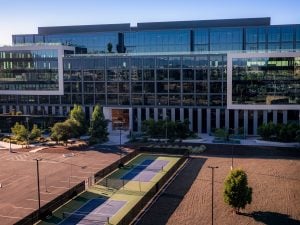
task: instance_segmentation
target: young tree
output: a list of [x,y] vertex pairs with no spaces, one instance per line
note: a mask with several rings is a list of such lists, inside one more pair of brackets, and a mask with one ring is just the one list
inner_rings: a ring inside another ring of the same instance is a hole
[[181,139],[185,139],[185,138],[189,137],[190,133],[189,126],[189,122],[186,118],[186,120],[183,121],[185,122],[177,121],[176,122],[176,129],[177,137]]
[[36,126],[38,125],[34,124],[32,129],[29,135],[29,139],[32,140],[34,140],[40,137],[41,137],[41,130]]
[[11,129],[12,132],[15,137],[18,141],[26,141],[27,145],[28,145],[29,132],[24,125],[20,124],[17,122]]
[[224,190],[223,194],[224,202],[231,206],[235,211],[238,215],[240,208],[244,209],[247,204],[251,204],[252,200],[252,188],[248,186],[247,176],[245,172],[243,170],[239,169],[233,169],[227,177],[224,183]]
[[105,118],[101,107],[100,105],[96,105],[92,114],[91,122],[89,130],[90,136],[91,134],[91,139],[95,141],[93,142],[102,142],[107,140],[108,133],[107,128],[108,122]]
[[57,122],[59,123],[55,123],[53,127],[51,129],[51,139],[57,142],[62,141],[67,144],[67,140],[72,137],[72,128],[69,123],[65,122]]
[[111,42],[110,41],[107,45],[107,51],[110,53],[112,53],[112,50],[113,46]]
[[71,123],[72,127],[73,128],[75,132],[72,133],[76,136],[78,136],[83,135],[86,131],[86,126],[85,115],[83,110],[81,106],[75,104],[73,109],[70,111],[70,115],[68,120],[73,120],[73,122],[68,122]]

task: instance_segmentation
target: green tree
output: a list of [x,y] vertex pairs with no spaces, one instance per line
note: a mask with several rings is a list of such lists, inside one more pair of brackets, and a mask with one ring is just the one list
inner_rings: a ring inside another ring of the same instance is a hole
[[239,169],[233,169],[227,177],[224,183],[224,190],[223,194],[224,202],[229,205],[234,209],[236,213],[239,213],[240,209],[244,209],[247,204],[251,204],[252,200],[252,188],[248,186],[247,176],[245,172],[243,170]]
[[28,144],[29,132],[24,125],[20,124],[17,122],[11,129],[11,130],[17,141],[22,141],[27,143],[28,146]]
[[107,139],[108,133],[107,128],[108,122],[105,118],[101,107],[100,105],[96,105],[92,114],[91,122],[89,130],[89,132],[91,136],[91,142],[95,143],[100,142],[106,141],[108,138]]
[[51,139],[57,142],[58,144],[61,140],[62,141],[67,144],[67,140],[72,137],[72,128],[68,122],[57,122],[59,123],[55,123],[53,127],[51,129]]
[[75,137],[78,136],[82,135],[86,133],[86,128],[87,128],[85,119],[85,115],[83,110],[81,106],[75,104],[73,109],[70,111],[70,115],[68,120],[74,120],[72,121],[74,122],[70,121],[69,122],[74,130],[74,132],[72,132]]
[[34,124],[32,129],[29,135],[29,139],[32,140],[34,140],[40,137],[41,137],[41,130],[36,126],[38,125]]
[[178,121],[176,121],[176,134],[177,134],[176,136],[181,139],[184,139],[190,136],[189,123],[188,119],[184,120],[184,122]]
[[113,46],[111,42],[110,41],[107,45],[107,51],[110,53],[112,53],[112,50]]

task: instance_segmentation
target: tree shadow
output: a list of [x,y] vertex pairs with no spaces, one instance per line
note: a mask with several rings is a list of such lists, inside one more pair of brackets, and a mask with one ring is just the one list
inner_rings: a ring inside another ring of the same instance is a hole
[[259,222],[261,222],[267,225],[300,225],[300,221],[292,218],[288,215],[275,212],[271,212],[267,211],[263,212],[264,211],[254,211],[256,212],[248,213],[238,213],[241,215],[251,217],[256,221]]
[[191,187],[193,183],[197,177],[200,171],[206,160],[206,158],[192,158],[188,163],[183,169],[180,173],[161,195],[157,200],[149,209],[147,212],[136,224],[147,225],[162,225],[166,224],[168,220],[173,213],[181,202],[184,197]]

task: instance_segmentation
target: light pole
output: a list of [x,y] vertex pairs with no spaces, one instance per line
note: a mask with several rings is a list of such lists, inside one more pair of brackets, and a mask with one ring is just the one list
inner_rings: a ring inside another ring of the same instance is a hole
[[39,158],[33,160],[36,160],[37,178],[37,182],[38,196],[38,216],[40,216],[40,207],[41,209],[40,201],[41,203],[40,198],[40,187],[39,172],[39,161],[43,160],[41,159],[37,159]]
[[213,205],[214,201],[213,202],[214,198],[214,169],[216,169],[219,167],[217,166],[208,166],[208,168],[212,169],[212,194],[211,201],[212,199],[211,209],[212,225],[214,224],[214,215],[213,211],[214,207],[214,203]]

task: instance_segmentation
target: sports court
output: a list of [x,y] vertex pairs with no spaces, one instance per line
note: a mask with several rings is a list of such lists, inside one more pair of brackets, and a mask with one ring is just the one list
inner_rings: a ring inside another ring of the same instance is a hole
[[176,164],[180,157],[144,154],[140,154],[122,168],[118,169],[114,172],[93,186],[88,190],[78,196],[73,200],[64,205],[54,212],[52,218],[40,222],[39,224],[46,225],[55,224],[66,225],[83,224],[81,225],[94,224],[117,224],[142,198],[165,174],[169,170]]

